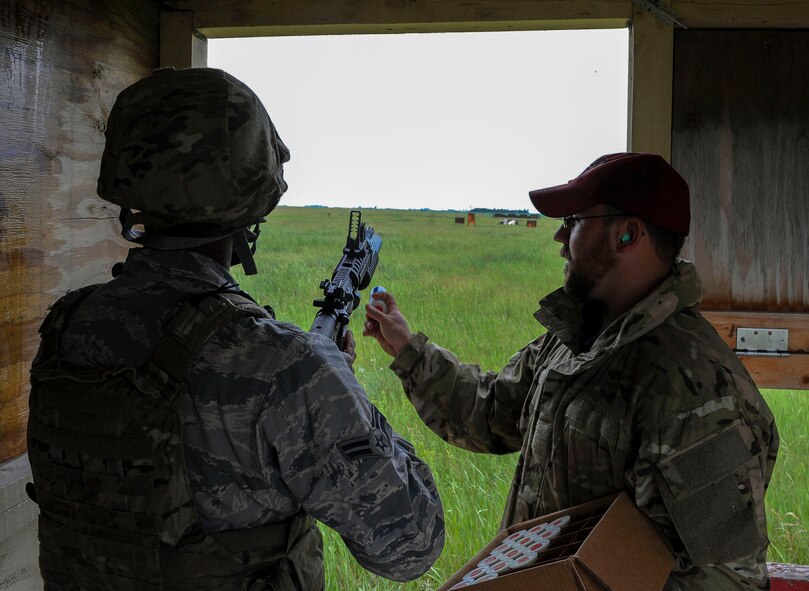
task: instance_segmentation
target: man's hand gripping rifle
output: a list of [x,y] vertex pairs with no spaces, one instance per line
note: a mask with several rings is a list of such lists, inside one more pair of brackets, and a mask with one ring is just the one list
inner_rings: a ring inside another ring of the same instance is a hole
[[360,292],[369,285],[376,268],[382,241],[381,237],[375,234],[373,228],[361,222],[361,211],[351,211],[347,239],[342,258],[334,270],[331,280],[324,280],[320,284],[324,297],[313,302],[314,306],[320,308],[309,331],[330,337],[336,344],[343,351],[345,334],[350,315],[360,305]]

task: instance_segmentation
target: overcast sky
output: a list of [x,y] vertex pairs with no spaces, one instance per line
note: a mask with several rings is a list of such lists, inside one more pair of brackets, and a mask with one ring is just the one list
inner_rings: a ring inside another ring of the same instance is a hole
[[575,176],[600,154],[626,150],[628,63],[628,30],[612,30],[287,37],[209,40],[208,64],[223,69],[245,82],[260,96],[292,156],[284,171],[289,187],[281,204],[395,208],[466,209],[477,207],[531,209],[528,190],[563,183]]

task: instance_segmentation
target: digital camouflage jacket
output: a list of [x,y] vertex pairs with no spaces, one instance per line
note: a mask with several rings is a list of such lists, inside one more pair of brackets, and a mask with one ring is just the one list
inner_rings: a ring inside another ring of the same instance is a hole
[[773,416],[742,364],[696,308],[704,293],[693,265],[680,260],[671,275],[652,293],[607,328],[586,351],[581,344],[582,306],[559,289],[542,300],[535,316],[548,332],[519,351],[499,373],[482,371],[478,366],[463,364],[450,352],[428,342],[422,333],[417,334],[391,365],[423,421],[443,439],[466,450],[494,453],[521,451],[502,523],[503,527],[626,489],[643,512],[658,524],[677,560],[665,589],[721,591],[728,589],[768,588],[766,561],[767,538],[764,497],[776,460],[778,437]]
[[38,529],[40,573],[47,591],[260,591],[316,591],[324,589],[321,536],[312,518],[301,513],[279,523],[256,528],[205,533],[200,526],[190,493],[177,404],[189,364],[209,338],[227,323],[239,317],[268,318],[269,313],[238,293],[222,293],[185,301],[166,328],[152,358],[140,367],[75,368],[61,359],[61,332],[75,311],[100,285],[90,285],[69,293],[55,303],[40,327],[41,343],[32,366],[27,445],[34,486],[33,497],[39,505]]
[[[443,512],[433,476],[410,444],[396,433],[370,401],[333,341],[272,318],[245,317],[228,322],[209,339],[190,364],[179,403],[186,462],[195,510],[204,529],[208,533],[256,528],[284,521],[303,512],[338,532],[357,561],[366,569],[393,580],[412,580],[429,569],[441,552],[444,539]],[[95,290],[74,313],[62,334],[60,353],[62,360],[76,368],[139,367],[151,357],[161,335],[183,301],[219,291],[239,291],[234,279],[223,267],[204,255],[183,251],[162,251],[145,248],[131,250],[119,276]]]

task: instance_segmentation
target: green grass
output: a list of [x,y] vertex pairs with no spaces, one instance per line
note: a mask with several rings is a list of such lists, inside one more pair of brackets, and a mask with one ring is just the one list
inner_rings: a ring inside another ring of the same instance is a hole
[[[551,239],[558,223],[540,218],[537,228],[499,225],[494,217],[478,215],[476,226],[455,225],[453,212],[363,210],[363,218],[384,238],[380,261],[373,283],[383,285],[396,297],[413,330],[421,330],[468,362],[477,363],[485,369],[499,370],[511,355],[545,330],[532,318],[539,298],[561,284],[563,263],[559,255],[560,245]],[[443,554],[428,574],[409,584],[394,583],[366,572],[353,559],[338,536],[324,527],[327,588],[366,590],[404,589],[409,590],[435,589],[491,539],[497,530],[517,456],[489,456],[462,451],[444,443],[424,427],[403,394],[400,382],[388,368],[391,359],[371,340],[359,337],[364,314],[359,310],[350,323],[358,341],[355,370],[368,395],[399,432],[414,444],[420,456],[432,467],[445,509],[447,539]],[[241,279],[244,288],[263,304],[272,304],[278,317],[308,329],[316,313],[311,301],[320,296],[318,282],[330,276],[344,246],[349,214],[347,209],[281,207],[271,214],[263,227],[256,258],[260,275]],[[765,395],[777,419],[782,440],[781,451],[767,498],[772,561],[809,563],[809,492],[809,470],[804,460],[809,454],[805,423],[809,409],[809,392],[766,390]]]
[[806,425],[809,418],[809,392],[793,390],[763,390],[764,395],[775,417],[781,440],[779,454],[774,473],[766,499],[769,535],[771,543],[768,559],[774,562],[809,564],[809,478],[809,466],[806,461],[809,456],[809,437]]

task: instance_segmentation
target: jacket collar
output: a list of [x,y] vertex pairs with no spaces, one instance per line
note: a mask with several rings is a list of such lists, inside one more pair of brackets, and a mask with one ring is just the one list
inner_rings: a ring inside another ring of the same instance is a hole
[[123,270],[128,279],[139,282],[143,285],[162,285],[175,291],[189,296],[217,291],[227,287],[238,289],[238,283],[225,267],[205,255],[185,250],[160,250],[148,248],[134,248],[129,251]]
[[[674,266],[671,274],[648,295],[622,316],[617,319],[598,336],[590,349],[590,353],[595,354],[606,349],[613,349],[635,340],[662,324],[669,317],[683,309],[696,306],[702,299],[704,291],[694,265],[689,261],[678,260]],[[576,354],[581,353],[584,316],[594,303],[567,295],[562,287],[540,300],[540,307],[534,315],[539,322]]]

